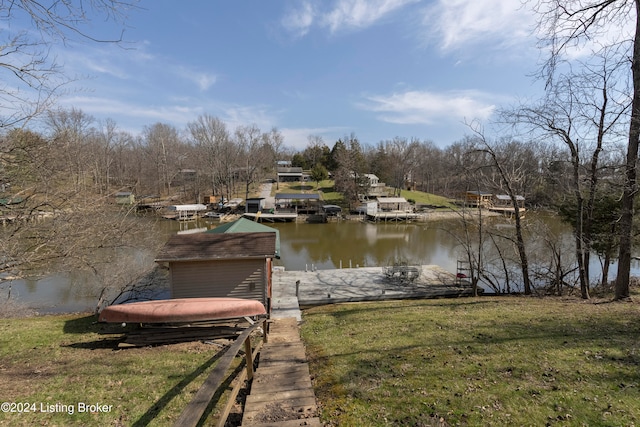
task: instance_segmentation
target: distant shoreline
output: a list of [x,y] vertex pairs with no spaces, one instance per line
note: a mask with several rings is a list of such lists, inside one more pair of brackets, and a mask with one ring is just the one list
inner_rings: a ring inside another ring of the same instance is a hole
[[[433,210],[435,211],[423,212],[418,213],[418,218],[408,221],[411,222],[426,222],[440,220],[462,219],[462,211],[448,210]],[[346,219],[351,220],[361,220],[364,216],[355,214],[346,215]],[[502,214],[485,210],[482,210],[482,216],[500,216]],[[476,209],[469,209],[464,213],[468,216],[478,217],[478,213]],[[398,222],[404,222],[403,220]]]

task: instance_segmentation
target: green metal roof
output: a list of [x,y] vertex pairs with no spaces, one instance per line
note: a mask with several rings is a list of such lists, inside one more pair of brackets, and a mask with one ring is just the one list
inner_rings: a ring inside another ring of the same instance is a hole
[[232,222],[226,223],[206,232],[207,233],[235,233],[258,232],[272,232],[276,233],[276,240],[275,244],[276,258],[280,259],[280,241],[279,230],[242,217],[237,220]]

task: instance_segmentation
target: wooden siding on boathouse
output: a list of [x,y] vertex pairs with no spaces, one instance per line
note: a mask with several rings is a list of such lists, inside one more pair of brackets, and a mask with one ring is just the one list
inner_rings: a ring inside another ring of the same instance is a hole
[[245,298],[259,300],[266,306],[267,302],[265,263],[263,259],[253,259],[249,260],[219,260],[215,262],[206,261],[174,262],[171,267],[172,298],[223,297]]

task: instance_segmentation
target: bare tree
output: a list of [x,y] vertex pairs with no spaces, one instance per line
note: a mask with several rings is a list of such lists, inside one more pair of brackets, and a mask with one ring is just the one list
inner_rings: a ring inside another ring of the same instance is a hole
[[[631,71],[632,98],[630,111],[621,215],[619,225],[620,238],[617,276],[615,294],[615,299],[624,299],[629,297],[629,284],[631,263],[632,233],[634,210],[634,200],[638,189],[637,178],[637,162],[640,137],[640,0],[537,0],[533,2],[540,16],[539,25],[543,36],[541,40],[543,47],[549,51],[549,55],[541,70],[541,77],[545,79],[549,88],[554,85],[558,69],[562,66],[568,52],[575,48],[591,48],[593,53],[600,50],[603,44],[593,43],[604,39],[603,34],[619,36],[607,39],[605,47],[615,46],[622,62],[626,59]],[[619,31],[632,27],[631,34],[624,34]]]
[[[52,106],[58,91],[74,77],[64,75],[64,69],[50,52],[52,45],[57,43],[66,44],[77,39],[103,43],[117,43],[122,41],[123,30],[117,32],[115,37],[108,39],[91,34],[91,19],[112,20],[119,26],[123,25],[128,11],[135,6],[136,0],[75,0],[44,2],[36,0],[9,0],[0,3],[0,22],[3,29],[0,35],[0,79],[4,82],[0,89],[0,128],[18,126],[46,111]],[[18,23],[23,23],[27,27],[22,27]]]
[[354,203],[358,198],[358,194],[366,191],[366,186],[368,182],[364,177],[365,169],[364,158],[361,145],[354,134],[344,138],[345,141],[339,140],[335,144],[331,153],[331,157],[336,164],[336,169],[333,171],[334,175],[336,190],[343,193],[348,203]]
[[442,158],[444,153],[430,141],[422,141],[419,145],[415,154],[416,167],[414,170],[413,177],[418,190],[431,193],[442,193],[445,191],[436,183],[440,182],[440,178],[449,174],[445,167],[445,163]]
[[190,122],[187,126],[197,151],[201,166],[209,178],[209,183],[212,195],[223,195],[222,189],[224,166],[226,160],[223,156],[223,147],[228,144],[230,140],[230,136],[225,123],[218,118],[208,115],[199,116],[195,122]]
[[574,230],[576,253],[582,298],[589,299],[590,274],[589,269],[593,235],[592,224],[600,176],[604,173],[611,174],[613,170],[609,165],[601,166],[601,157],[619,138],[619,128],[630,107],[624,84],[621,88],[621,64],[614,56],[612,64],[607,51],[603,50],[600,54],[594,55],[593,63],[582,63],[578,71],[558,76],[555,83],[548,91],[546,99],[538,106],[526,106],[515,112],[504,113],[512,120],[543,136],[559,140],[566,146],[570,153],[572,197],[560,204],[560,210],[565,213]]
[[118,130],[116,123],[112,120],[106,119],[96,131],[95,138],[96,146],[94,149],[96,154],[94,159],[95,175],[96,184],[101,192],[111,192],[114,186],[117,190],[124,189],[134,189],[137,178],[132,175],[132,164],[136,161],[133,149],[133,136],[127,132]]
[[78,178],[73,176],[75,169],[59,168],[59,159],[66,157],[64,144],[53,144],[51,140],[29,131],[15,130],[2,137],[0,148],[0,181],[10,184],[11,197],[6,198],[10,201],[0,206],[0,214],[7,223],[1,228],[0,249],[0,273],[7,273],[13,276],[24,277],[55,271],[85,270],[94,274],[102,270],[106,273],[110,264],[123,255],[123,251],[154,247],[156,238],[149,239],[139,227],[126,210],[122,211],[112,203],[108,195],[101,196],[95,193],[92,186],[77,186]]
[[92,130],[92,126],[95,120],[92,116],[88,115],[80,110],[73,108],[69,110],[61,109],[48,112],[46,122],[51,130],[53,144],[57,145],[60,150],[55,150],[55,153],[62,156],[59,160],[57,167],[68,170],[71,177],[75,178],[74,182],[76,191],[86,190],[86,186],[90,184],[89,180],[91,156],[89,149],[88,137]]
[[235,134],[236,142],[242,154],[242,175],[244,176],[245,190],[245,201],[249,196],[250,186],[258,180],[260,170],[266,168],[271,159],[269,155],[268,146],[264,136],[255,124],[250,126],[241,126],[236,129]]
[[394,188],[394,195],[399,196],[405,184],[409,179],[413,181],[418,159],[417,154],[420,143],[416,140],[409,141],[405,138],[396,137],[392,140],[384,142],[382,149],[387,159],[388,171],[391,178],[391,183]]
[[161,123],[157,123],[153,125],[145,127],[143,134],[147,156],[150,163],[154,166],[157,182],[157,190],[160,195],[164,194],[171,195],[172,187],[172,183],[174,179],[180,171],[180,151],[181,140],[178,132],[175,127]]
[[532,294],[532,288],[529,271],[529,263],[524,239],[521,208],[520,203],[517,197],[519,195],[517,189],[526,173],[523,167],[524,163],[523,159],[518,159],[516,151],[507,144],[492,146],[476,123],[470,125],[475,134],[479,145],[476,150],[489,156],[490,167],[497,172],[496,176],[484,174],[485,177],[489,177],[495,187],[503,189],[509,197],[513,211],[513,217],[515,225],[515,233],[516,235],[514,240],[519,258],[519,263],[521,271],[525,296]]

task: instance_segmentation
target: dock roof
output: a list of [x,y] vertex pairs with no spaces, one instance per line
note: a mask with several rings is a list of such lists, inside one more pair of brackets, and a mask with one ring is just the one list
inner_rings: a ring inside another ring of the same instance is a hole
[[407,200],[403,197],[378,197],[377,199],[379,203],[407,203]]
[[240,218],[237,220],[232,222],[226,223],[206,232],[215,234],[226,233],[241,233],[270,232],[275,233],[276,237],[275,246],[275,250],[276,258],[280,258],[280,241],[279,230],[254,221],[249,220],[245,218]]
[[278,193],[275,195],[275,199],[299,200],[320,200],[320,195],[316,193]]
[[156,256],[155,262],[182,261],[202,261],[224,259],[272,258],[276,256],[276,233],[268,232],[254,232],[240,233],[214,233],[178,234],[171,236],[165,245]]

